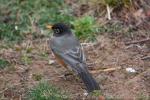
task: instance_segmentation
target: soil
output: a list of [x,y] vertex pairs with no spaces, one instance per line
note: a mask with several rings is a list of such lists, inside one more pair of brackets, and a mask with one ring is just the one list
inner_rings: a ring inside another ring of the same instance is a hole
[[[139,43],[131,44],[126,45],[126,43],[134,40],[138,41],[150,35],[148,34],[146,35],[142,33],[139,35],[129,38],[121,37],[116,33],[112,33],[113,37],[110,37],[110,34],[104,33],[97,38],[98,41],[94,43],[88,43],[83,46],[85,53],[87,57],[87,63],[89,70],[94,77],[100,85],[101,89],[102,96],[100,100],[104,100],[103,97],[107,99],[116,100],[150,100],[150,45],[149,47],[150,42]],[[0,97],[6,100],[22,100],[26,99],[27,91],[31,88],[37,84],[42,80],[48,81],[49,83],[54,85],[64,91],[70,94],[70,98],[74,100],[96,100],[91,97],[87,97],[83,95],[85,92],[85,87],[83,83],[75,76],[70,76],[66,78],[62,77],[68,70],[58,65],[47,44],[48,38],[44,37],[35,39],[32,39],[32,35],[28,37],[21,43],[16,45],[11,48],[2,48],[0,51],[0,57],[8,60],[12,65],[0,71]],[[114,16],[119,19],[119,17],[126,13],[126,18],[122,17],[121,16],[120,20],[125,19],[124,23],[131,26],[134,29],[139,29],[138,32],[141,32],[142,29],[149,31],[149,10],[146,11],[146,15],[141,15],[141,9],[137,10],[133,13],[143,17],[138,18],[131,18],[132,15],[126,11],[121,13],[116,16],[114,12]],[[93,9],[97,10],[99,8],[92,8],[88,5],[83,4],[79,5],[73,3],[78,1],[74,0],[71,2],[67,1],[71,6],[75,5],[75,8],[72,8],[77,10],[74,15],[78,16],[82,16],[83,12],[82,11],[86,12]],[[135,70],[135,72],[128,72],[125,68],[131,68]],[[137,25],[132,24],[133,21],[139,21],[139,24]],[[97,19],[101,19],[101,15],[95,15]],[[146,25],[142,23],[144,18]],[[0,41],[2,46],[6,45]],[[107,69],[111,69],[113,68],[116,70],[105,70]]]
[[[102,94],[107,98],[130,100],[133,99],[144,98],[148,99],[150,95],[150,84],[149,86],[150,80],[150,59],[141,59],[145,57],[150,56],[149,48],[145,45],[134,45],[136,44],[127,45],[122,41],[115,39],[111,39],[103,35],[98,37],[98,42],[90,44],[83,45],[87,58],[87,63],[90,71],[98,71],[92,74],[98,82],[101,87]],[[22,43],[20,45],[16,45],[13,49],[1,49],[0,55],[4,58],[8,59],[14,65],[12,66],[0,71],[0,87],[1,95],[8,100],[12,99],[15,100],[19,100],[19,98],[25,99],[26,91],[35,85],[40,82],[33,77],[36,75],[40,75],[42,78],[42,80],[45,80],[54,85],[55,85],[61,89],[70,93],[72,99],[79,99],[88,98],[83,95],[85,92],[85,87],[81,81],[81,80],[74,78],[77,76],[70,76],[66,78],[60,76],[64,75],[68,71],[59,65],[58,65],[48,47],[47,38],[42,39],[34,40],[26,40]],[[25,55],[32,59],[28,65],[22,61],[22,56]],[[135,73],[125,71],[129,67],[135,69]],[[110,71],[101,71],[108,68],[116,68],[116,70]],[[32,48],[31,53],[25,53],[28,48]],[[42,57],[43,52],[47,55]],[[121,69],[117,69],[118,66]]]

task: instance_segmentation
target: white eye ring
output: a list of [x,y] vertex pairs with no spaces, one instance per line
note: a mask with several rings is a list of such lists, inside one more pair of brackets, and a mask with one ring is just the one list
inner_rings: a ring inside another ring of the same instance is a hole
[[56,32],[54,33],[59,33],[61,31],[58,29],[53,30]]

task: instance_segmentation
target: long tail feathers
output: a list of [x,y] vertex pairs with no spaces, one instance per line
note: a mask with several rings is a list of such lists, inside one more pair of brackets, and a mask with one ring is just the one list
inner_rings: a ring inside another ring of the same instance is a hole
[[[79,77],[81,78],[85,85],[89,93],[90,92],[91,92],[95,90],[99,90],[100,88],[97,82],[96,81],[89,72],[88,70],[84,69],[82,68],[84,67],[80,67],[80,72],[78,72]],[[83,66],[83,65],[82,64],[82,66]]]

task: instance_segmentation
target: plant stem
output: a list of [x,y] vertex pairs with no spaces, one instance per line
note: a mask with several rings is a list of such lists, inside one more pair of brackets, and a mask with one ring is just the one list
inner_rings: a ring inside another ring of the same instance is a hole
[[110,8],[108,4],[106,6],[107,8],[108,20],[111,20],[111,14],[110,16],[111,11],[110,13]]

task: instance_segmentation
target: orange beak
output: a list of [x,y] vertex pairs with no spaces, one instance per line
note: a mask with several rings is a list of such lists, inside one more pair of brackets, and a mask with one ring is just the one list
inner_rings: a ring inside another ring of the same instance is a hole
[[53,26],[51,25],[47,25],[46,28],[48,29],[52,29]]

